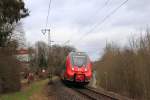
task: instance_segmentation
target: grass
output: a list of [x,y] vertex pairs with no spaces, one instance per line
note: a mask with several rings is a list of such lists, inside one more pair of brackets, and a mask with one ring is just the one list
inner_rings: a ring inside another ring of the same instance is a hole
[[33,94],[39,94],[42,90],[44,86],[48,81],[49,80],[43,80],[35,82],[32,84],[27,88],[22,91],[8,94],[1,95],[0,100],[29,100]]

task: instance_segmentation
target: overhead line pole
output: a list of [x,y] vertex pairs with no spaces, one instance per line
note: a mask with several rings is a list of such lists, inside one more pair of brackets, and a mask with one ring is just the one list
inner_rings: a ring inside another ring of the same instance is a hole
[[55,42],[53,41],[51,41],[51,32],[49,31],[52,31],[48,28],[46,29],[42,29],[41,32],[45,35],[47,32],[48,36],[48,52],[46,53],[48,53],[47,57],[48,55],[47,60],[48,68],[51,68],[49,69],[50,73],[50,77],[49,75],[50,81],[51,84],[52,82],[52,69],[50,65],[49,67],[50,63],[51,50],[52,52],[51,47],[51,42]]
[[[50,84],[51,82],[52,84],[52,74],[53,70],[52,72],[52,66],[50,64],[50,57],[52,56],[51,53],[52,49],[51,51],[51,42],[54,42],[52,41],[51,40],[51,32],[50,28],[47,28],[47,27],[49,20],[49,16],[51,8],[51,4],[52,0],[50,0],[49,3],[48,9],[48,13],[46,19],[46,27],[45,25],[46,28],[41,30],[41,32],[45,35],[47,32],[48,36],[47,34],[48,38],[48,52],[46,53],[48,53],[47,57],[48,55],[47,60],[47,62],[48,66],[47,64],[49,71]],[[51,57],[51,59],[52,59],[52,58]]]

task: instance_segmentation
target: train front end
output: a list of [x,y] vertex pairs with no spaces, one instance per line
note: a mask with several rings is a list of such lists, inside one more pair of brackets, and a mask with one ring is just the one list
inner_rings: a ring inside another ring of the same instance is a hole
[[90,82],[92,75],[92,65],[90,60],[87,54],[82,52],[72,52],[67,56],[66,63],[66,71],[64,75],[65,80],[72,81],[72,82],[81,83],[88,84]]

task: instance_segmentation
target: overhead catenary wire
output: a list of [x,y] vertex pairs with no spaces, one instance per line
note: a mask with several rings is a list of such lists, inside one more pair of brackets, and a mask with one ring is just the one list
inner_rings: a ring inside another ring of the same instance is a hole
[[[95,13],[96,14],[103,10],[106,6],[107,7],[110,1],[111,0],[107,0],[103,3],[105,4],[100,8],[99,7]],[[94,16],[93,15],[93,17],[94,17]],[[92,18],[91,17],[91,19],[92,19]]]
[[[124,5],[130,0],[126,0],[123,2],[117,7],[113,10],[107,15],[101,20],[103,21],[101,21],[96,24],[87,32],[77,40],[77,42],[81,41],[82,40],[86,37],[94,30],[98,27],[99,27],[109,18],[116,12]],[[80,43],[81,43],[82,42],[80,42]]]
[[[51,4],[52,0],[49,0],[48,9],[47,15],[46,18],[45,28],[44,28],[40,31],[45,35],[48,31],[48,45],[50,43],[51,44],[52,40],[51,42],[50,30],[51,32],[50,28],[47,28],[47,26],[49,22],[49,17],[51,8]],[[49,40],[50,40],[50,41],[49,42]]]
[[107,5],[108,4],[110,0],[106,0],[105,5]]
[[49,0],[48,13],[47,14],[46,21],[45,25],[46,23],[46,28],[47,26],[49,21],[49,17],[51,8],[51,4],[52,0]]
[[[106,0],[104,3],[104,4],[101,8],[96,10],[95,14],[99,13],[101,11],[106,7],[107,7],[107,6],[111,0]],[[70,37],[70,43],[71,41],[73,38],[74,37]],[[88,18],[91,19],[93,18]],[[93,15],[93,17],[94,17],[94,16]]]

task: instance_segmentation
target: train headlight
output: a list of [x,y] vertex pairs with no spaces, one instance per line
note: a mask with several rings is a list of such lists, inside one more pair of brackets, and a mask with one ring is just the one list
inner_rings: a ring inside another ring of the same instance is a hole
[[85,68],[85,71],[87,71],[87,68]]
[[74,71],[74,68],[71,69]]

